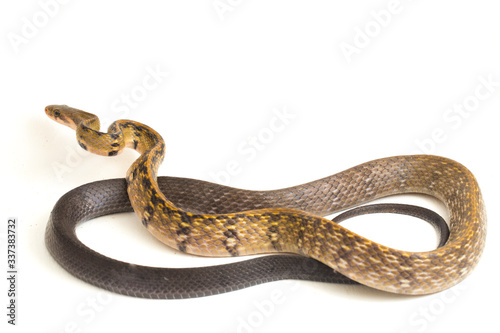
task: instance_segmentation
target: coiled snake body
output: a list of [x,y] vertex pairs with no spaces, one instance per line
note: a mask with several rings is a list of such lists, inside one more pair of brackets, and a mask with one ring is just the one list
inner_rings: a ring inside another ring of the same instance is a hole
[[[475,268],[483,250],[486,232],[486,216],[480,191],[476,181],[470,171],[457,162],[441,157],[425,155],[397,156],[368,162],[323,179],[291,188],[264,192],[240,192],[231,198],[236,202],[246,201],[251,210],[231,213],[231,206],[224,212],[201,209],[182,210],[182,201],[174,205],[169,199],[170,191],[162,192],[157,181],[157,170],[164,157],[165,144],[160,135],[148,126],[130,120],[120,120],[113,123],[107,133],[99,132],[99,120],[95,115],[65,106],[52,106],[46,107],[46,112],[51,118],[76,130],[77,139],[81,147],[93,153],[111,156],[116,155],[126,147],[136,149],[141,155],[128,170],[126,178],[128,195],[133,209],[149,232],[164,243],[183,252],[207,256],[235,256],[279,252],[293,253],[318,260],[351,279],[367,286],[394,293],[419,295],[441,291],[463,280]],[[450,215],[450,235],[447,243],[435,250],[424,252],[410,252],[393,249],[368,240],[321,216],[359,205],[378,198],[401,193],[421,193],[436,197],[446,205]],[[65,244],[55,242],[59,232],[52,223],[48,223],[46,243],[53,256],[62,259]],[[77,271],[82,275],[93,276],[92,268],[82,269],[83,262],[96,257],[89,254],[89,258],[70,258],[66,265],[67,269]],[[134,284],[141,284],[140,275],[134,275]],[[94,277],[94,284],[99,284],[99,277]],[[182,186],[193,186],[187,180]],[[109,211],[120,211],[111,207]],[[98,211],[95,216],[104,214]]]

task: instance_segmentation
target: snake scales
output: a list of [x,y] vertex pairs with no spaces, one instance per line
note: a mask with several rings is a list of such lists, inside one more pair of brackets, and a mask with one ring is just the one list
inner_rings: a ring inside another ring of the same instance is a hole
[[[95,115],[65,106],[48,106],[45,111],[51,118],[76,130],[77,139],[81,147],[96,154],[114,156],[126,147],[134,148],[141,154],[127,172],[126,186],[131,206],[149,232],[166,244],[183,252],[211,256],[236,256],[261,253],[283,252],[296,254],[318,260],[348,278],[373,288],[401,294],[428,294],[449,288],[464,279],[475,267],[483,251],[486,232],[486,216],[479,188],[473,175],[463,166],[454,161],[437,156],[419,155],[390,157],[365,163],[323,179],[286,189],[260,192],[244,191],[226,188],[228,206],[222,211],[209,207],[196,207],[188,195],[174,204],[170,199],[178,188],[189,188],[188,192],[207,191],[202,194],[210,197],[210,186],[199,187],[199,182],[177,179],[177,186],[160,186],[157,181],[157,170],[163,159],[165,145],[160,135],[152,129],[134,121],[120,120],[113,123],[106,133],[99,132],[99,120]],[[126,279],[125,290],[115,287],[114,291],[137,296],[165,298],[191,297],[218,292],[203,290],[204,278],[190,282],[200,284],[175,291],[163,292],[147,286],[148,276],[156,268],[131,265],[116,265],[104,270],[110,259],[85,248],[73,237],[65,237],[74,233],[74,225],[61,223],[55,217],[60,216],[62,210],[75,221],[127,210],[128,203],[122,197],[124,182],[117,180],[114,189],[105,192],[109,183],[93,184],[85,199],[86,210],[71,210],[71,198],[54,208],[46,233],[46,243],[52,255],[70,272],[97,285],[113,289],[113,281]],[[450,234],[447,244],[432,251],[422,252],[399,251],[370,241],[321,216],[356,206],[378,198],[400,193],[421,193],[433,196],[445,203],[450,215]],[[252,260],[253,264],[237,263],[232,276],[217,276],[228,286],[224,291],[243,287],[230,279],[255,274],[262,278],[263,271],[280,271],[285,260],[289,268],[305,258],[295,256],[271,256]],[[156,286],[167,280],[185,278],[185,272],[164,277],[159,271],[152,278],[158,280]],[[314,271],[303,267],[287,274],[292,278],[315,278],[303,273]],[[319,271],[327,270],[324,266],[315,264]],[[250,207],[242,212],[234,207]],[[260,261],[265,262],[262,266],[252,266]],[[80,194],[72,194],[80,200]],[[218,273],[211,271],[212,277]]]

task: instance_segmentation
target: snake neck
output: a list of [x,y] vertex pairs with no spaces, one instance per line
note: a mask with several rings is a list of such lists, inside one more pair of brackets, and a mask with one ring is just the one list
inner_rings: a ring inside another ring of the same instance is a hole
[[131,148],[137,151],[141,154],[128,170],[126,176],[129,198],[136,214],[138,215],[144,226],[148,227],[155,218],[155,214],[159,211],[166,215],[170,215],[180,210],[171,202],[167,199],[160,189],[157,180],[158,169],[163,161],[165,153],[165,144],[163,139],[160,134],[153,129],[147,126],[137,122],[121,120],[114,123],[110,127],[109,132],[116,132],[121,133],[124,140],[124,146]]

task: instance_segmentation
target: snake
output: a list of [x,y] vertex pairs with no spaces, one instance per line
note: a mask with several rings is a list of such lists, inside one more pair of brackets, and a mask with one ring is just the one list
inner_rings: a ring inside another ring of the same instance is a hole
[[[486,237],[486,210],[476,178],[466,167],[451,159],[430,155],[402,155],[373,160],[321,179],[297,186],[271,191],[244,191],[226,187],[219,187],[185,179],[172,178],[160,187],[162,178],[156,175],[165,155],[165,143],[161,135],[148,126],[132,120],[117,120],[110,125],[107,132],[101,132],[99,119],[96,115],[64,105],[49,105],[44,110],[50,118],[75,130],[78,144],[85,150],[99,155],[116,156],[128,146],[140,154],[128,170],[124,181],[119,181],[107,192],[108,182],[71,193],[85,209],[73,209],[68,198],[54,208],[46,230],[46,244],[52,256],[71,273],[95,285],[128,295],[155,298],[180,298],[201,296],[244,287],[248,284],[242,276],[255,274],[260,283],[269,271],[286,271],[279,277],[301,278],[322,279],[315,271],[325,271],[325,275],[335,272],[356,283],[387,292],[409,295],[425,295],[445,290],[464,280],[477,265],[483,251]],[[170,275],[164,275],[165,269],[116,262],[109,266],[111,259],[85,248],[74,235],[75,224],[86,219],[126,210],[132,208],[146,229],[161,242],[182,252],[202,256],[222,257],[261,254],[289,254],[280,256],[273,255],[233,264],[235,268],[218,275],[213,267],[204,267],[205,272],[194,278],[186,289],[160,290],[159,285],[185,278],[190,269],[170,270]],[[383,197],[409,193],[425,194],[436,198],[444,204],[449,213],[449,235],[446,242],[434,250],[417,252],[399,250],[374,242],[324,217]],[[195,198],[212,196],[217,189],[222,189],[223,199],[207,200],[204,207],[197,207]],[[222,288],[206,290],[204,276],[221,279]],[[172,202],[176,191],[199,194],[181,196]],[[59,216],[71,216],[73,223],[61,223]],[[223,201],[225,206],[222,210],[215,208],[214,201]],[[148,286],[148,277],[157,281]],[[318,269],[307,269],[305,262]],[[81,191],[86,193],[82,203]],[[300,268],[291,271],[294,264]]]

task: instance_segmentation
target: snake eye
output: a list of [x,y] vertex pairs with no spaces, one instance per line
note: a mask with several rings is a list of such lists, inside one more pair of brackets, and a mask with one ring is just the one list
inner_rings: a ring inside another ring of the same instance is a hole
[[54,117],[59,118],[61,115],[60,111],[57,109],[55,109],[53,115],[54,113]]

